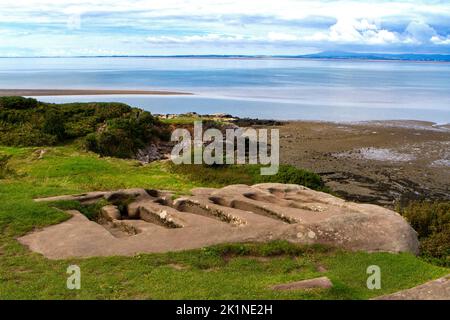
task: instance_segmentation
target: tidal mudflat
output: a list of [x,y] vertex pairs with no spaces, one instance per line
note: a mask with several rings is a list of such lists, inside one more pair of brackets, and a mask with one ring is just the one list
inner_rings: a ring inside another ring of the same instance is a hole
[[348,199],[379,204],[386,206],[393,206],[395,201],[404,201],[412,199],[450,199],[450,188],[448,183],[450,179],[450,130],[445,126],[437,126],[432,123],[415,121],[381,121],[354,123],[300,122],[290,122],[280,127],[281,149],[281,161],[319,173],[327,183],[336,193]]

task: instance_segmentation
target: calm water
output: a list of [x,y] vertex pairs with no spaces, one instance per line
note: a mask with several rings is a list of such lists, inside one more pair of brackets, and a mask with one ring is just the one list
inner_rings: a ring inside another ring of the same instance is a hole
[[189,97],[171,96],[167,97],[153,96],[89,96],[39,97],[40,100],[52,102],[91,101],[120,101],[157,113],[176,113],[194,111],[201,113],[225,112],[240,116],[283,119],[333,120],[340,121],[400,119],[427,120],[442,123],[450,123],[450,64],[440,63],[291,60],[199,59],[166,58],[162,59],[146,58],[1,58],[0,63],[0,88],[44,88],[57,89],[72,88],[95,89],[150,89],[188,91],[197,95]]

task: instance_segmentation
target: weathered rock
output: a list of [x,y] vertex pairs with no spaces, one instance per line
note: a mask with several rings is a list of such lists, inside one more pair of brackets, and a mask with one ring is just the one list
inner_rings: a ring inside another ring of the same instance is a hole
[[160,160],[164,158],[164,154],[161,151],[155,144],[151,144],[142,149],[139,149],[137,153],[136,154],[136,159],[143,163],[149,163],[155,161]]
[[131,219],[135,219],[139,218],[140,214],[140,209],[141,203],[140,201],[136,201],[127,205],[127,209],[128,217]]
[[179,228],[183,227],[183,221],[178,212],[174,209],[170,207],[165,206],[153,201],[140,201],[136,203],[138,208],[137,211],[140,219],[147,222],[159,225],[170,228]]
[[[83,230],[88,222],[90,229],[94,229],[90,222],[82,219],[72,220],[51,227],[51,234],[46,229],[24,236],[19,240],[34,250],[52,258],[66,258],[74,256],[86,256],[110,254],[123,255],[131,255],[136,253],[173,251],[197,248],[226,242],[263,241],[281,239],[300,244],[326,244],[350,250],[418,253],[418,242],[416,233],[400,215],[390,210],[372,205],[351,203],[322,192],[317,192],[298,185],[274,184],[261,184],[253,186],[233,185],[219,189],[201,188],[192,190],[192,196],[183,197],[172,201],[170,193],[155,190],[133,189],[63,197],[84,203],[106,199],[113,202],[128,203],[128,217],[122,217],[121,226],[128,224],[136,230],[136,235],[122,238],[108,239],[108,251],[101,246],[96,247],[96,243],[88,243],[83,237]],[[104,228],[97,223],[98,237],[105,238]],[[72,227],[69,231],[64,227],[64,223],[70,223]],[[72,242],[58,240],[71,236]]]
[[56,196],[52,197],[35,199],[36,202],[44,202],[63,201],[78,201],[84,204],[85,204],[98,201],[100,199],[104,198],[104,196],[109,193],[107,192],[92,192],[88,193],[75,195],[68,195]]
[[44,155],[48,152],[46,149],[39,149],[34,152],[34,153],[37,157],[37,159],[43,159]]
[[309,279],[300,281],[283,284],[272,286],[273,291],[274,290],[282,291],[291,290],[295,290],[318,289],[324,289],[331,288],[333,285],[331,281],[328,277],[321,277],[319,278]]
[[113,202],[135,201],[144,199],[148,199],[150,197],[147,191],[144,189],[134,188],[136,189],[126,189],[110,192],[105,193],[104,196],[105,200],[109,201],[115,203]]
[[104,218],[110,221],[119,220],[121,219],[121,214],[119,210],[116,206],[112,205],[108,205],[101,208],[101,212]]

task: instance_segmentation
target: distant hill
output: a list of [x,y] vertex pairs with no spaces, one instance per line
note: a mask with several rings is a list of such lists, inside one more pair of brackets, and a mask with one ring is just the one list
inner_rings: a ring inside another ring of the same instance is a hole
[[137,57],[146,58],[144,57],[153,58],[187,58],[210,59],[257,59],[272,58],[295,59],[348,59],[371,60],[389,60],[396,61],[394,60],[409,61],[421,61],[450,62],[450,54],[412,54],[404,53],[400,54],[378,53],[360,53],[340,51],[326,51],[318,53],[303,55],[182,55],[160,56],[112,56],[115,57]]
[[373,60],[391,60],[414,61],[427,61],[446,62],[450,62],[450,55],[438,54],[398,54],[376,53],[360,53],[332,51],[327,51],[319,53],[306,55],[299,55],[294,58],[303,58],[326,59],[350,59]]
[[[208,55],[110,55],[88,56],[71,56],[71,58],[176,58],[209,59],[268,59],[272,58],[289,59],[352,59],[367,60],[418,61],[441,62],[450,62],[450,54],[423,54],[403,53],[399,54],[379,53],[362,53],[339,51],[324,51],[324,52],[302,55],[218,55],[214,54]],[[63,56],[55,56],[53,57],[45,56],[32,57],[35,58],[68,58]],[[11,58],[0,56],[0,58]],[[26,57],[15,57],[18,58],[28,58]]]

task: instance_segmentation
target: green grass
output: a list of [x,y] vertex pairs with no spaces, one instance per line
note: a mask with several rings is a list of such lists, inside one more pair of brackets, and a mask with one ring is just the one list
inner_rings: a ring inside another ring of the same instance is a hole
[[312,172],[296,168],[290,165],[280,165],[278,169],[278,173],[274,175],[260,175],[262,165],[225,165],[209,166],[200,164],[198,165],[176,165],[171,163],[167,166],[171,172],[189,177],[190,179],[206,185],[219,187],[231,184],[244,184],[251,185],[261,183],[268,183],[273,182],[304,185],[314,190],[326,192],[330,192],[319,175]]
[[[302,247],[283,242],[274,242],[266,244],[232,244],[182,252],[159,254],[143,254],[132,257],[109,257],[82,259],[50,260],[30,251],[18,243],[16,238],[38,228],[61,222],[68,218],[67,214],[44,203],[36,203],[32,199],[36,197],[133,187],[155,188],[173,190],[180,194],[188,193],[191,188],[201,186],[216,186],[236,178],[230,168],[229,177],[218,181],[202,181],[187,174],[174,172],[167,163],[156,163],[143,167],[135,161],[101,158],[94,154],[82,152],[72,146],[50,147],[42,159],[37,159],[34,148],[0,148],[0,153],[12,155],[10,165],[15,173],[0,181],[0,299],[215,299],[364,299],[414,286],[449,273],[448,269],[431,265],[409,254],[365,253],[351,253],[319,246]],[[336,286],[329,290],[279,292],[270,290],[271,285],[310,278],[327,274]],[[380,265],[382,274],[382,289],[374,291],[366,289],[366,268],[372,264]],[[80,291],[66,289],[66,269],[72,263],[80,266],[82,274]],[[324,274],[317,271],[319,265],[328,269]]]

